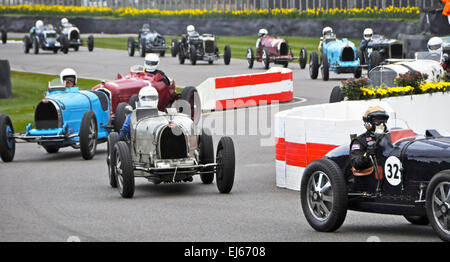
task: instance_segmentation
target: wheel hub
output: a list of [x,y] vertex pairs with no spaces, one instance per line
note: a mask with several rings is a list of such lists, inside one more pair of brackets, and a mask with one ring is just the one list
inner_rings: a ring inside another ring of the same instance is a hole
[[313,193],[312,197],[313,201],[320,201],[321,199],[320,193],[318,192],[313,192]]
[[450,207],[450,205],[447,203],[443,203],[445,204],[442,204],[440,209],[441,209],[442,214],[446,215],[449,211]]

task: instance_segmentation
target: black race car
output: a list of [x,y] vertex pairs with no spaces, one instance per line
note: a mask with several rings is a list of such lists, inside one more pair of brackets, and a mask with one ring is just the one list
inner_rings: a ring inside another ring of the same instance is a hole
[[366,64],[369,71],[382,63],[387,59],[404,59],[403,43],[401,41],[394,39],[388,39],[381,35],[373,35],[362,55],[362,60],[361,64]]
[[127,44],[129,56],[134,56],[135,49],[139,49],[139,54],[141,57],[145,57],[146,53],[158,53],[162,56],[164,56],[167,49],[166,41],[164,37],[158,33],[150,30],[150,26],[148,24],[144,24],[142,28],[138,33],[138,39],[136,40],[132,37],[128,37],[128,44]]
[[173,39],[172,44],[172,56],[176,56],[178,54],[179,63],[184,65],[185,59],[189,59],[192,65],[195,65],[199,61],[206,61],[211,64],[223,57],[225,65],[229,65],[231,58],[231,48],[229,45],[225,45],[224,49],[224,53],[225,54],[221,55],[217,46],[217,36],[210,34],[201,34],[195,33],[191,35],[182,35],[182,39],[179,43],[177,39]]
[[304,214],[308,222],[315,230],[323,232],[331,232],[336,230],[343,224],[348,210],[386,214],[403,215],[410,223],[424,225],[430,223],[441,239],[445,241],[450,241],[450,137],[444,137],[434,130],[427,130],[425,136],[419,138],[412,130],[399,129],[392,130],[378,140],[377,154],[371,157],[376,175],[364,176],[366,179],[362,188],[360,178],[353,175],[349,157],[350,145],[344,145],[334,149],[321,159],[315,160],[306,167],[301,182],[301,203]]

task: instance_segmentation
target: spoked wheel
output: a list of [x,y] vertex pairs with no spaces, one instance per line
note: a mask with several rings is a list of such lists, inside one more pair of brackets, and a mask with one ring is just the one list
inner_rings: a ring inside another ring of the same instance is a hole
[[109,134],[107,144],[107,158],[106,160],[108,167],[109,178],[110,186],[114,188],[117,188],[117,176],[115,172],[115,167],[113,163],[112,164],[112,160],[114,153],[115,144],[120,141],[120,137],[118,133],[117,132],[113,132]]
[[262,54],[262,59],[264,66],[265,69],[269,69],[270,65],[270,58],[269,53],[267,49],[263,49]]
[[229,193],[233,186],[235,175],[235,154],[233,140],[229,137],[222,137],[218,145],[216,159],[217,166],[216,171],[216,181],[218,189],[220,193]]
[[134,194],[135,189],[135,185],[134,174],[131,155],[127,144],[123,141],[120,141],[115,144],[114,151],[112,162],[114,165],[114,171],[116,175],[117,185],[120,195],[124,198],[132,198]]
[[434,230],[443,241],[450,242],[450,171],[441,171],[432,178],[429,184],[427,189],[426,206],[427,215]]
[[343,223],[345,219],[347,211],[347,189],[345,179],[338,165],[333,161],[326,159],[318,159],[307,166],[304,172],[301,182],[301,203],[303,212],[308,222],[315,230],[323,232],[332,232],[338,229]]
[[13,160],[15,153],[15,139],[13,138],[14,134],[14,130],[12,122],[8,115],[4,114],[0,114],[0,155],[1,159],[5,162],[10,162]]
[[254,52],[252,48],[248,48],[247,51],[247,58],[248,68],[251,69],[253,68],[255,58],[254,56]]
[[87,111],[83,116],[80,129],[80,148],[82,155],[85,160],[90,160],[95,156],[97,144],[97,138],[98,134],[97,121],[95,115],[92,111]]

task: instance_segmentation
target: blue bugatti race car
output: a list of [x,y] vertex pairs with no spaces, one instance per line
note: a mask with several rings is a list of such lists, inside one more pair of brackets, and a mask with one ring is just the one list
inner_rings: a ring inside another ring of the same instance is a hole
[[150,26],[148,24],[144,24],[142,28],[138,33],[138,39],[136,40],[132,37],[128,38],[127,48],[129,56],[134,56],[135,49],[138,49],[140,57],[145,57],[146,53],[158,53],[162,56],[164,56],[166,51],[169,47],[166,45],[166,41],[164,37],[158,33],[150,30]]
[[111,123],[110,104],[109,99],[105,93],[97,91],[84,91],[76,87],[67,88],[62,84],[60,79],[55,79],[49,83],[48,91],[44,99],[38,103],[35,109],[35,125],[34,129],[29,123],[24,134],[15,134],[12,122],[9,116],[5,114],[0,114],[0,156],[4,162],[9,162],[13,160],[15,152],[15,144],[18,140],[26,142],[34,142],[40,145],[49,153],[54,153],[58,152],[60,148],[69,146],[81,150],[82,157],[87,160],[92,159],[96,152],[97,144],[106,141],[110,131],[112,128]]
[[361,77],[362,69],[360,62],[362,55],[356,48],[354,43],[345,38],[339,40],[333,35],[323,40],[320,60],[317,52],[310,52],[309,71],[311,79],[316,79],[320,68],[323,81],[329,80],[329,72],[332,71],[338,74],[345,73],[353,73],[356,79],[357,78]]
[[45,50],[52,51],[56,54],[60,50],[67,54],[69,45],[63,44],[65,42],[61,40],[58,36],[56,31],[54,27],[50,24],[44,25],[42,21],[38,20],[35,26],[30,29],[29,35],[25,35],[23,41],[23,48],[25,53],[29,53],[30,48],[34,54],[38,54],[40,49]]
[[[427,130],[425,136],[418,136],[410,129],[396,129],[391,131],[378,139],[377,153],[370,156],[375,172],[361,179],[353,173],[349,153],[351,145],[344,145],[336,148],[320,159],[313,161],[306,167],[301,182],[301,203],[304,215],[311,226],[318,231],[325,232],[331,232],[337,230],[344,222],[347,210],[398,215],[403,215],[411,224],[425,225],[430,223],[435,231],[442,240],[450,242],[450,137],[441,136],[436,130]],[[365,182],[364,187],[360,186],[361,181]]]

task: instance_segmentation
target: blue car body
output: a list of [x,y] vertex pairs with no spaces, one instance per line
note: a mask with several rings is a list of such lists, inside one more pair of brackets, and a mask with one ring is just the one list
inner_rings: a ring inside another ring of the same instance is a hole
[[339,74],[342,73],[354,73],[356,69],[361,68],[360,60],[358,56],[357,48],[354,43],[345,38],[340,40],[336,39],[332,40],[324,40],[322,48],[322,53],[326,54],[328,59],[329,70]]
[[53,27],[49,25],[39,29],[34,27],[30,30],[30,33],[31,37],[35,37],[37,39],[39,47],[40,47],[44,50],[57,50],[61,48],[62,46],[58,39],[57,33]]
[[87,91],[81,90],[77,87],[67,88],[60,87],[49,89],[44,99],[36,105],[35,114],[35,127],[33,128],[32,124],[28,124],[25,134],[15,136],[15,139],[20,139],[29,142],[36,142],[45,147],[56,147],[58,148],[70,146],[78,149],[80,142],[80,135],[82,127],[82,121],[87,113],[92,114],[91,118],[95,120],[96,125],[95,144],[106,141],[109,134],[111,118],[110,110],[111,111],[109,98],[104,93],[96,91]]

